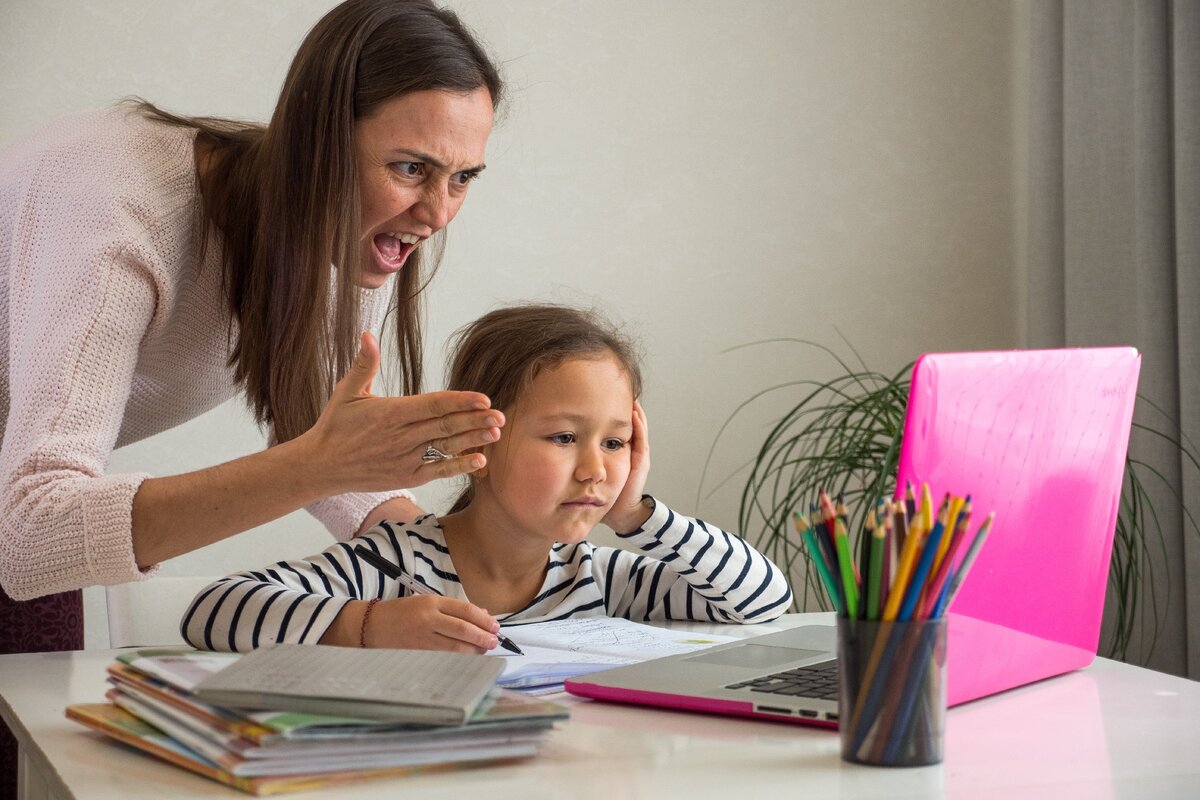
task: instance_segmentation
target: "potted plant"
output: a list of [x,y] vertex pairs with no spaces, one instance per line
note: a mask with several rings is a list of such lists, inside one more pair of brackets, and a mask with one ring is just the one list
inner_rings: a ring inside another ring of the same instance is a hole
[[[719,431],[708,456],[710,460],[723,432],[740,413],[769,393],[787,389],[799,397],[769,430],[750,460],[739,503],[738,530],[789,573],[794,586],[796,611],[830,610],[814,568],[794,530],[793,511],[805,511],[818,485],[843,496],[850,513],[848,527],[855,544],[865,521],[858,516],[870,505],[868,501],[893,491],[913,363],[890,375],[873,370],[854,352],[855,366],[830,348],[811,341],[773,339],[769,342],[791,341],[821,350],[835,360],[841,373],[828,381],[799,380],[762,390],[739,405]],[[1105,655],[1125,661],[1140,617],[1152,650],[1162,612],[1153,602],[1147,611],[1141,599],[1143,581],[1147,579],[1151,548],[1162,548],[1163,533],[1149,487],[1154,484],[1166,486],[1177,503],[1182,499],[1156,466],[1128,455],[1125,476],[1115,534],[1106,602],[1114,607],[1113,624],[1101,649]],[[1133,427],[1170,442],[1190,465],[1200,469],[1196,446],[1171,433],[1137,422]],[[1184,507],[1184,526],[1200,535],[1195,517]],[[1137,403],[1153,408],[1166,420],[1165,413],[1141,394]],[[707,462],[701,484],[707,479]]]

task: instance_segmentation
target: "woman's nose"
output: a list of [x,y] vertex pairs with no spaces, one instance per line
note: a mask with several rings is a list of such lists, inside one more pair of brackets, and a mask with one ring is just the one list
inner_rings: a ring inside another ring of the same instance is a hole
[[420,223],[429,227],[435,232],[446,227],[453,218],[457,210],[457,205],[453,203],[445,187],[437,186],[429,186],[423,191],[419,200],[413,207],[411,212],[413,217]]

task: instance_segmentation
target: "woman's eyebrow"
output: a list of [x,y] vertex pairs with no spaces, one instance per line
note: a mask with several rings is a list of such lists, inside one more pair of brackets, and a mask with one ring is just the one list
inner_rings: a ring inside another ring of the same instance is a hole
[[[413,160],[428,164],[439,169],[449,169],[445,163],[431,155],[423,152],[406,149],[398,149],[390,152],[394,156],[405,156]],[[486,169],[486,164],[480,164],[478,165],[465,167],[455,171],[468,172],[481,172]]]

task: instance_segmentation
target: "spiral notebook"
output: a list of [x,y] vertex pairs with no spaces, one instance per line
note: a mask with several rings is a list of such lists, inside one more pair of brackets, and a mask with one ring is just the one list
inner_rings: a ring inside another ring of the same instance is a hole
[[[949,614],[947,701],[951,706],[1086,666],[1096,654],[1141,356],[1133,348],[1087,348],[1055,350],[925,354],[914,365],[896,485],[928,483],[939,491],[971,494],[974,508],[997,513],[991,533]],[[715,647],[698,654],[675,656],[588,675],[564,683],[569,693],[600,699],[828,726],[837,725],[835,628],[810,625]],[[808,689],[789,679],[786,692],[761,691],[759,679],[786,672],[812,680]]]

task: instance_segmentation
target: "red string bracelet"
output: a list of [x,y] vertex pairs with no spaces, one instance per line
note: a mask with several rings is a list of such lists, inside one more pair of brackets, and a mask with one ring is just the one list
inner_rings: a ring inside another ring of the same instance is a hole
[[362,649],[367,647],[365,634],[369,617],[376,604],[379,602],[379,598],[374,598],[369,601],[363,616],[360,629],[359,645]]

